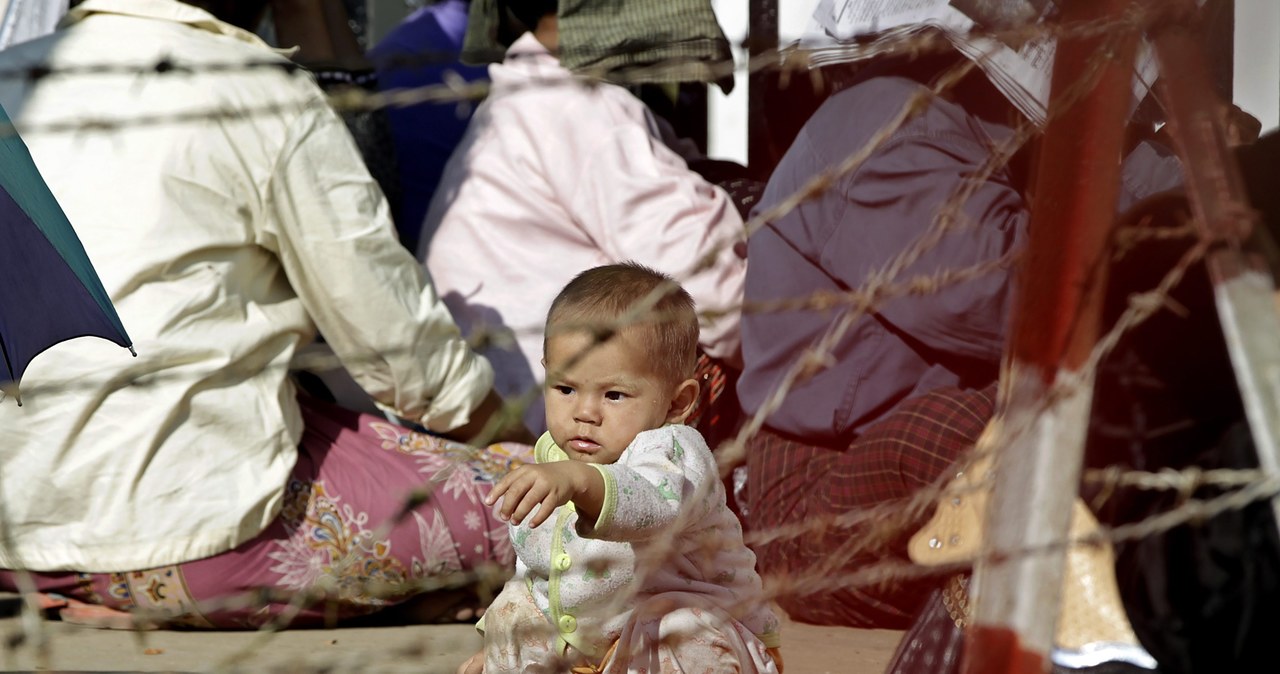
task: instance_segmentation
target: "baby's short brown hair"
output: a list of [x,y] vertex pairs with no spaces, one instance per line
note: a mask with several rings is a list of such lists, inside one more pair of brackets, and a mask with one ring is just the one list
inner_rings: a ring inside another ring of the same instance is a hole
[[622,330],[645,330],[642,342],[657,374],[673,384],[692,377],[696,366],[699,326],[694,302],[689,294],[669,276],[638,263],[626,262],[593,268],[579,274],[556,296],[548,315],[545,335],[552,336],[553,330],[580,329],[594,333],[600,343]]

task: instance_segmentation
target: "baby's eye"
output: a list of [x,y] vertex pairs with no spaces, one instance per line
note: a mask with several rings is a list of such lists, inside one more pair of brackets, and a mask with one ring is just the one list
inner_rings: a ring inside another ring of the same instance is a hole
[[625,393],[618,391],[608,391],[605,395],[605,399],[612,401],[621,401],[627,397]]
[[557,385],[552,387],[554,390],[563,395],[569,395],[573,393],[573,388],[569,386],[565,385]]

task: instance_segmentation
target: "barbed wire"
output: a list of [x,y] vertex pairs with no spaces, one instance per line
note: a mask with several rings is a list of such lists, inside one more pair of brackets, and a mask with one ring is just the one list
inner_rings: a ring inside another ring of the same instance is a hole
[[1113,527],[1101,527],[1098,531],[1041,545],[1028,546],[1008,551],[980,553],[975,559],[929,566],[900,561],[882,562],[841,574],[809,573],[804,570],[791,570],[784,574],[766,574],[766,598],[810,595],[835,589],[862,588],[928,577],[943,577],[968,570],[977,561],[998,561],[1043,554],[1059,554],[1071,547],[1106,545],[1141,540],[1193,523],[1207,521],[1219,515],[1272,499],[1280,495],[1280,478],[1269,477],[1243,484],[1241,488],[1210,499],[1191,499],[1173,509],[1152,515],[1139,522]]
[[[863,283],[863,290],[873,294],[888,280],[893,279],[941,241],[944,234],[959,223],[966,222],[961,208],[995,171],[1007,165],[1013,156],[1036,132],[1035,126],[1023,119],[1009,137],[995,146],[981,166],[957,186],[950,198],[942,206],[926,231]],[[870,307],[855,306],[830,327],[784,375],[778,385],[718,457],[724,473],[744,460],[747,439],[760,431],[768,417],[779,409],[792,389],[812,373],[824,367],[836,345]],[[862,151],[851,157],[837,167],[835,176],[824,174],[815,178],[772,211],[763,214],[748,224],[748,232],[778,218],[796,208],[804,201],[826,190],[839,175],[853,171],[903,125],[927,106],[931,96],[923,92],[910,100],[896,117],[871,139]],[[1099,50],[1087,65],[1084,76],[1063,90],[1059,106],[1048,112],[1050,118],[1069,108],[1093,86],[1108,55],[1108,50]],[[971,61],[937,78],[937,84],[928,92],[933,96],[958,83],[968,72],[963,66],[976,66]]]
[[[780,68],[793,70],[810,69],[810,55],[836,51],[853,58],[901,54],[915,55],[950,49],[950,43],[933,32],[922,34],[890,33],[826,48],[781,46],[749,55],[740,65],[729,61],[711,63],[699,58],[675,58],[629,66],[617,72],[594,67],[579,69],[579,74],[588,79],[607,79],[622,84],[651,82],[655,75],[681,71],[691,65],[710,68],[714,78]],[[18,80],[33,84],[49,78],[71,77],[224,74],[244,74],[262,71],[279,71],[289,75],[310,73],[318,68],[290,60],[284,56],[187,62],[175,55],[165,55],[153,61],[75,63],[55,65],[45,61],[0,65],[0,80]],[[1037,38],[1081,39],[1124,30],[1143,29],[1165,18],[1165,10],[1137,7],[1120,18],[1106,18],[1068,23],[1049,21],[1012,26],[996,30],[975,26],[966,34],[971,39],[980,39],[1015,45]],[[426,49],[416,52],[401,52],[381,57],[377,70],[388,72],[459,64],[458,55],[447,51]],[[628,44],[606,49],[583,49],[583,53],[602,60],[620,58],[632,63],[652,50],[649,45]],[[553,54],[574,56],[577,52],[561,48]],[[525,58],[520,54],[512,54],[510,58]]]
[[[803,188],[771,209],[751,219],[745,227],[748,236],[769,222],[781,217],[801,204],[825,192],[836,181],[854,171],[907,121],[925,110],[934,96],[953,86],[974,67],[972,62],[964,61],[952,74],[945,78],[930,92],[921,92],[859,152],[852,155],[839,165],[816,176]],[[863,305],[862,312],[870,305],[870,294],[853,291],[840,298],[818,294],[807,299],[798,298],[793,302],[766,303],[753,305],[744,302],[741,311],[778,311],[808,308],[833,308],[843,302],[854,308]],[[967,274],[941,274],[939,278],[913,281],[914,287],[908,289],[908,294],[929,292],[931,284],[957,282],[979,274],[971,272]],[[683,281],[714,266],[714,260],[727,248],[735,244],[734,240],[712,245],[700,263]],[[477,346],[493,339],[506,340],[514,331],[507,330],[488,332],[481,330],[472,334],[472,344]],[[1101,22],[1080,28],[1081,32],[1103,30],[1107,27],[1130,27],[1131,21]],[[323,364],[316,359],[302,369],[334,369],[342,364],[337,358],[331,358]],[[732,311],[733,307],[701,311],[703,318],[714,319]],[[923,246],[914,254],[903,257],[899,269],[903,268],[931,246]],[[1031,127],[1024,123],[1016,137],[1023,140],[1030,136]],[[150,382],[162,382],[165,378],[149,371],[143,375]],[[356,99],[383,95],[352,91]],[[109,129],[114,122],[102,119],[96,128]],[[893,288],[888,287],[878,290],[889,297],[896,296]],[[908,37],[899,40],[914,45],[922,38]],[[292,109],[292,106],[266,106],[271,110]],[[525,330],[538,333],[542,326],[530,326]],[[181,117],[185,119],[199,118],[198,112]],[[75,125],[51,127],[70,131]],[[773,63],[778,59],[766,56],[762,62]],[[1002,267],[1006,263],[992,263],[991,269]],[[81,379],[79,385],[93,385],[91,381]],[[1039,26],[1022,28],[1022,31],[1039,30]],[[348,365],[359,365],[358,361],[346,359]],[[536,391],[531,391],[527,398],[536,399]],[[153,116],[149,120],[156,121],[164,116]],[[935,37],[926,41],[939,42],[940,38]],[[191,376],[190,372],[173,376]],[[970,183],[976,190],[977,180]],[[340,109],[345,106],[340,102],[336,104]],[[417,92],[437,90],[429,88]],[[785,396],[785,389],[778,397]],[[996,168],[993,161],[990,170]]]
[[[962,269],[950,269],[900,280],[898,276],[941,240],[943,233],[969,225],[960,209],[974,191],[1037,131],[1024,123],[1005,144],[1000,144],[980,170],[958,188],[940,209],[929,230],[855,290],[765,302],[742,302],[736,309],[744,313],[796,310],[845,311],[802,357],[730,445],[719,449],[728,464],[741,460],[748,440],[763,427],[765,419],[804,377],[830,360],[833,346],[851,325],[891,298],[932,292],[1007,268],[1017,260],[1013,254]],[[765,574],[761,596],[742,598],[742,607],[772,599],[921,578],[967,569],[969,562],[932,567],[889,560],[841,573],[853,556],[883,550],[888,541],[917,521],[942,498],[963,497],[988,489],[989,483],[955,486],[948,473],[903,502],[804,520],[795,524],[746,533],[746,540],[754,546],[870,525],[867,535],[854,537],[810,568],[783,574]],[[1025,555],[1057,553],[1069,546],[1138,540],[1277,496],[1280,482],[1257,471],[1189,469],[1154,473],[1113,468],[1086,472],[1083,480],[1111,489],[1128,487],[1177,491],[1184,496],[1176,507],[1135,524],[1106,529],[1089,536],[1001,554]],[[944,74],[930,89],[913,99],[863,148],[747,224],[748,234],[794,210],[798,205],[827,192],[842,177],[854,171],[902,127],[975,67],[968,62]],[[327,588],[317,587],[300,591],[266,588],[199,604],[198,611],[212,611],[276,601],[289,607],[269,621],[253,644],[228,655],[219,666],[230,668],[254,656],[303,606],[332,599]],[[1125,334],[1170,303],[1169,293],[1214,242],[1199,240],[1153,290],[1131,296],[1128,309],[1092,352],[1087,368],[1091,372]],[[409,590],[422,593],[484,581],[492,588],[496,577],[491,569],[417,580],[392,587],[361,581],[370,597],[395,598]],[[1026,429],[1008,428],[997,418],[992,436],[962,458],[956,469],[964,471],[989,455],[991,449]],[[334,97],[327,102],[339,109],[378,109],[399,103],[376,94],[353,93],[349,99]],[[1115,250],[1122,256],[1140,239],[1176,235],[1137,227],[1118,234]],[[432,500],[435,485],[428,484],[406,497],[394,518],[395,522]],[[654,546],[652,555],[638,561],[638,576],[652,571],[667,560],[658,553],[668,550],[678,527],[671,527],[665,545]],[[599,327],[598,344],[632,320],[662,320],[639,310],[622,322]],[[455,84],[412,90],[414,96],[440,95],[443,101],[462,94]],[[179,616],[163,612],[138,611],[135,617],[140,623],[169,621]],[[1190,496],[1204,485],[1233,491],[1211,499],[1195,499]],[[1057,388],[1037,402],[1042,412],[1066,391]],[[38,625],[26,633],[31,643],[46,643]],[[96,132],[124,128],[89,124],[75,130]],[[341,364],[331,356],[316,357],[313,366]],[[1135,25],[1132,18],[1108,24],[1111,30]],[[378,536],[385,535],[395,523],[391,519],[378,526]],[[154,374],[148,380],[123,384],[143,386],[162,378]],[[705,312],[712,319],[736,308]],[[151,116],[146,123],[165,123],[163,116]],[[1194,232],[1180,229],[1176,236],[1194,236]],[[1078,92],[1092,85],[1083,77]],[[413,652],[396,649],[392,658]],[[183,121],[211,118],[185,115]],[[619,605],[631,596],[619,592]],[[904,39],[903,51],[916,48]],[[694,274],[709,265],[710,255]],[[483,332],[471,339],[484,342]]]
[[[49,133],[112,132],[133,128],[278,116],[314,105],[325,105],[339,112],[364,112],[412,106],[423,103],[475,102],[491,94],[488,81],[467,81],[454,73],[439,84],[374,92],[355,87],[341,87],[315,102],[203,108],[159,114],[139,114],[117,119],[99,117],[33,122],[18,120],[0,124],[0,137]],[[744,59],[742,65],[678,59],[630,67],[620,72],[588,67],[571,77],[554,77],[503,86],[504,93],[513,94],[530,87],[565,86],[593,86],[606,81],[617,84],[638,84],[660,80],[678,81],[706,72],[711,80],[769,70],[810,72],[812,50],[783,49],[768,50]],[[0,79],[19,79],[35,83],[51,78],[103,76],[123,76],[132,79],[131,87],[140,85],[144,76],[174,77],[204,74],[231,75],[275,70],[289,76],[309,72],[305,67],[281,58],[187,64],[169,55],[149,63],[99,63],[60,65],[34,63],[0,68]],[[1034,37],[1077,38],[1143,28],[1163,16],[1155,11],[1135,11],[1120,19],[1103,19],[1073,24],[1035,24],[998,31],[975,31],[970,35],[1014,43]],[[851,60],[896,55],[912,57],[955,49],[949,40],[935,31],[916,35],[889,35],[864,44],[839,47]],[[623,55],[641,53],[643,49],[627,48],[615,52]],[[425,57],[424,63],[437,63],[435,54]]]

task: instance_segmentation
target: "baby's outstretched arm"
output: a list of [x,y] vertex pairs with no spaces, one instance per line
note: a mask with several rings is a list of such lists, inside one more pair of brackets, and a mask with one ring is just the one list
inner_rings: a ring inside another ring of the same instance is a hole
[[496,514],[502,520],[520,524],[537,505],[538,511],[530,522],[530,527],[536,527],[546,520],[557,507],[572,500],[580,517],[592,522],[599,517],[605,494],[605,482],[599,471],[592,465],[576,461],[561,461],[552,463],[520,465],[505,476],[494,488],[485,500],[486,505],[491,506],[501,498],[502,502]]

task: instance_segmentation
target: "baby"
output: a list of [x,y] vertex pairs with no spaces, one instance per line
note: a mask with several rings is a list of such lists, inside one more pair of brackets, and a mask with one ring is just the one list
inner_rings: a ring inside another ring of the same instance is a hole
[[763,601],[753,553],[744,545],[740,524],[728,507],[712,454],[698,432],[682,424],[694,406],[699,384],[692,378],[699,335],[697,316],[690,296],[667,276],[631,262],[591,269],[577,276],[557,296],[547,317],[544,357],[548,432],[535,445],[536,464],[519,466],[499,482],[486,500],[509,525],[517,556],[516,572],[479,623],[486,648],[459,667],[460,674],[520,672],[653,672],[698,671],[782,672],[777,619]]

